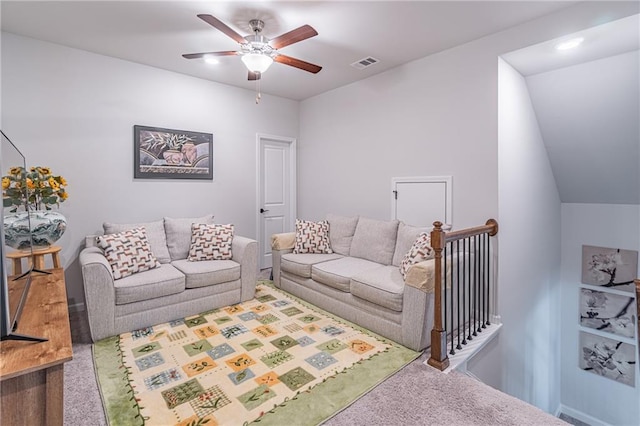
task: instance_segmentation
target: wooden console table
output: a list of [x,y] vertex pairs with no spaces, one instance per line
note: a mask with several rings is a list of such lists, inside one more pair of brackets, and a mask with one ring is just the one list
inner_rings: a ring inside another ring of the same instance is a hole
[[22,341],[7,340],[0,342],[0,416],[3,425],[63,425],[63,364],[72,359],[72,346],[63,268],[52,269],[50,275],[35,273],[16,332],[33,336],[47,338],[48,341],[39,343]]

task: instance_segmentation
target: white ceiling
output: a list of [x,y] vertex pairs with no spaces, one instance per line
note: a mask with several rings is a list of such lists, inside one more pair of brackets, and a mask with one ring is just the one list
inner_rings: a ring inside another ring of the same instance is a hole
[[[640,204],[640,52],[640,14],[628,17],[506,54],[502,57],[526,77],[529,92],[562,202],[571,203]],[[573,50],[558,52],[555,48],[558,42],[577,37],[585,38],[583,44]]]
[[[319,36],[282,48],[281,53],[323,66],[317,75],[276,63],[262,76],[261,89],[264,93],[301,100],[373,75],[399,65],[502,30],[568,6],[576,2],[558,1],[306,1],[279,2],[275,1],[248,2],[192,1],[3,1],[1,5],[1,30],[248,89],[255,89],[254,82],[248,82],[246,70],[237,56],[222,57],[218,65],[209,65],[200,60],[185,60],[180,54],[237,49],[237,43],[195,16],[202,13],[214,15],[242,35],[249,34],[248,20],[258,18],[265,22],[264,36],[272,38],[305,24],[313,25]],[[381,61],[365,70],[354,69],[350,64],[368,56],[372,56]]]

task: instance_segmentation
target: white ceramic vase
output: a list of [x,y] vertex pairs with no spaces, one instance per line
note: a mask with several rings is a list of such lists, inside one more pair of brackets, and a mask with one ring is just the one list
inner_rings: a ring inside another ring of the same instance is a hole
[[39,210],[35,211],[14,213],[5,215],[3,224],[5,239],[5,244],[17,250],[30,250],[31,246],[35,250],[48,248],[52,245],[62,236],[66,229],[67,223],[66,219],[61,213],[54,211],[44,211]]

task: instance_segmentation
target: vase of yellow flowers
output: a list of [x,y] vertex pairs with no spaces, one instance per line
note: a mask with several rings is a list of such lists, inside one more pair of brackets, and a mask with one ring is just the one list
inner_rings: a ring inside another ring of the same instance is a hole
[[3,208],[9,208],[9,214],[5,214],[3,226],[5,237],[5,243],[12,248],[20,250],[41,249],[47,248],[56,242],[63,234],[67,226],[66,218],[60,213],[52,210],[52,206],[58,206],[68,198],[68,193],[66,189],[67,182],[63,177],[53,175],[49,167],[33,167],[28,171],[22,167],[12,167],[7,175],[2,177]]

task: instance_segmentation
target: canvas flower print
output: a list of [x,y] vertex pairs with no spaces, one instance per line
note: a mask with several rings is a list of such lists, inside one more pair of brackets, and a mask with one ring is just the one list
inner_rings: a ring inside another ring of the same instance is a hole
[[634,298],[609,292],[581,288],[580,293],[580,325],[586,327],[615,334],[616,335],[629,338],[634,338],[635,334],[635,311]]
[[638,265],[638,252],[633,250],[629,250],[582,245],[582,283],[592,285],[614,288],[618,290],[633,292],[634,290],[633,280],[636,278]]
[[635,366],[636,362],[634,346],[620,341],[585,332],[580,332],[579,367],[583,370],[593,373],[630,386],[635,387]]

